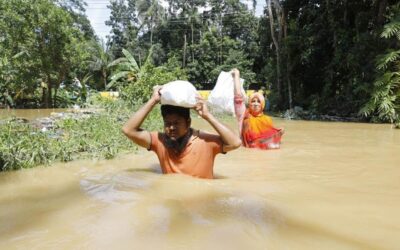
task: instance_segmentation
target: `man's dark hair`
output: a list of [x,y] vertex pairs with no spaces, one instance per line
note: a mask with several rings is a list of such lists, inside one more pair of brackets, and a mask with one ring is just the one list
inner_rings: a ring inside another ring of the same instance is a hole
[[178,115],[182,117],[186,120],[190,119],[190,112],[189,108],[181,107],[170,105],[161,105],[161,113],[164,118],[165,118],[165,116],[170,114],[174,114]]

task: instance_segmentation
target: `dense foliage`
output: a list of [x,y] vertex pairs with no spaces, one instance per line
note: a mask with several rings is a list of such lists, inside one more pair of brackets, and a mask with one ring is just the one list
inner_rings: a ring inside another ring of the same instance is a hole
[[94,33],[87,19],[82,13],[82,1],[74,0],[67,1],[38,0],[34,1],[16,0],[0,0],[0,61],[0,91],[2,95],[2,103],[14,106],[38,106],[49,107],[57,105],[56,100],[57,92],[62,83],[66,84],[71,83],[75,77],[82,79],[87,72],[87,61],[90,56],[89,50],[90,42],[94,37]]
[[[211,89],[220,71],[238,67],[248,88],[270,90],[270,102],[273,109],[283,110],[300,106],[314,113],[354,117],[362,115],[373,121],[398,122],[399,118],[398,67],[400,43],[398,35],[399,6],[396,0],[381,0],[369,1],[347,0],[323,1],[274,0],[252,1],[253,5],[266,4],[263,15],[259,17],[245,5],[246,1],[232,0],[166,0],[167,6],[158,0],[111,0],[109,6],[112,14],[106,22],[112,28],[107,42],[101,43],[96,39],[86,17],[84,0],[0,0],[0,95],[0,104],[11,106],[54,106],[67,105],[70,96],[75,96],[74,102],[84,100],[84,93],[75,94],[61,90],[59,86],[70,85],[77,79],[91,90],[115,89],[130,100],[145,99],[149,89],[156,84],[162,84],[164,80],[186,78],[200,89]],[[141,77],[144,69],[161,77],[150,78],[151,74]]]
[[[395,121],[381,112],[359,112],[377,93],[374,82],[382,74],[376,63],[379,57],[385,54],[387,49],[399,50],[399,43],[394,35],[385,38],[380,36],[385,24],[396,21],[398,10],[392,6],[397,2],[388,0],[372,1],[341,0],[335,1],[325,1],[267,0],[264,15],[258,18],[239,0],[208,1],[202,0],[192,0],[188,1],[170,0],[167,8],[160,7],[158,1],[122,0],[113,2],[110,6],[113,14],[108,22],[112,28],[109,43],[113,48],[112,52],[118,57],[122,55],[122,49],[129,49],[140,64],[144,59],[151,46],[155,52],[152,56],[154,65],[164,65],[173,57],[188,74],[188,79],[201,89],[211,89],[220,71],[238,67],[246,80],[246,86],[256,89],[263,88],[272,90],[270,98],[273,108],[280,110],[300,106],[313,112],[334,115],[355,117],[361,114],[371,118],[376,115],[378,121]],[[393,92],[393,96],[398,96],[398,92]],[[398,110],[392,108],[395,112],[398,116]]]
[[377,63],[377,68],[379,72],[378,76],[375,82],[370,101],[366,104],[360,112],[366,116],[372,116],[373,119],[388,122],[395,123],[397,127],[400,127],[400,50],[399,46],[400,42],[400,3],[391,9],[391,21],[385,25],[381,37],[387,39],[394,38],[397,40],[389,46],[386,54],[379,56]]

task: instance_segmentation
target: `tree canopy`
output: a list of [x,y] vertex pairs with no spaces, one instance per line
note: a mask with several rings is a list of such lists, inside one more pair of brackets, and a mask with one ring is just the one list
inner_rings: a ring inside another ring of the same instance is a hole
[[[356,0],[314,1],[279,0],[252,1],[251,6],[266,3],[263,15],[259,16],[242,0],[111,0],[109,6],[111,14],[106,23],[112,28],[106,44],[100,45],[85,15],[85,2],[81,0],[0,0],[0,30],[0,74],[1,104],[18,105],[31,93],[41,92],[40,104],[44,106],[58,105],[54,100],[61,83],[67,83],[75,77],[81,79],[89,74],[93,76],[89,82],[94,89],[103,89],[107,86],[121,90],[139,79],[129,78],[129,74],[121,73],[123,67],[107,67],[112,61],[127,57],[127,52],[140,69],[145,63],[153,68],[166,69],[173,63],[198,89],[211,89],[220,71],[236,67],[240,69],[247,87],[254,89],[264,88],[270,91],[269,99],[274,109],[283,110],[299,106],[312,112],[344,116],[364,115],[374,120],[395,122],[399,120],[398,66],[400,45],[398,32],[399,4],[394,0],[360,1]],[[378,99],[386,102],[373,102]]]

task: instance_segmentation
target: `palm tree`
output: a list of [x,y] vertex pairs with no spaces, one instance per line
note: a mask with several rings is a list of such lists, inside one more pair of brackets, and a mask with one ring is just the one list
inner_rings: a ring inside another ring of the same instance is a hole
[[106,89],[107,84],[108,72],[108,66],[112,60],[112,56],[110,52],[108,47],[105,45],[103,41],[99,44],[95,42],[92,47],[93,51],[91,54],[92,54],[92,59],[88,62],[89,64],[90,70],[94,73],[99,73],[105,89]]
[[[192,63],[194,60],[194,33],[195,25],[201,23],[201,18],[198,9],[199,7],[203,7],[206,5],[206,1],[202,0],[183,0],[185,1],[177,2],[177,8],[182,10],[181,15],[184,19],[185,21],[185,25],[190,26],[191,36],[191,57]],[[185,31],[184,36],[183,63],[182,62],[183,67],[185,66],[186,56],[186,33]]]
[[138,3],[138,15],[140,22],[141,20],[141,25],[138,30],[141,30],[143,26],[147,26],[149,31],[150,31],[150,44],[152,47],[153,43],[153,34],[155,25],[157,22],[161,22],[165,20],[165,11],[162,5],[159,4],[158,0],[139,0]]
[[186,17],[187,18],[187,22],[190,24],[191,32],[191,47],[192,63],[194,60],[194,25],[199,23],[201,22],[197,7],[192,4],[194,3],[192,3]]

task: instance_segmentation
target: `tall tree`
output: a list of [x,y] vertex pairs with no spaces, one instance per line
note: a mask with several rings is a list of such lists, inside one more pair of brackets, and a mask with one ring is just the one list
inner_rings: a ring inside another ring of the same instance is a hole
[[138,24],[136,2],[135,0],[112,0],[107,7],[111,9],[110,19],[106,21],[106,25],[111,26],[111,34],[108,38],[107,46],[110,48],[114,58],[118,58],[123,56],[122,51],[123,48],[132,49],[136,47],[138,43],[137,41],[138,31]]
[[89,68],[93,73],[94,74],[99,74],[100,81],[101,81],[105,90],[107,87],[107,80],[109,75],[109,71],[108,66],[113,60],[112,61],[112,56],[108,48],[102,40],[100,44],[96,43],[93,43],[91,49],[91,57],[88,62],[89,62]]
[[14,59],[11,66],[17,74],[14,78],[16,83],[15,87],[18,93],[32,93],[39,82],[42,89],[42,105],[45,107],[50,107],[54,105],[53,99],[61,82],[63,82],[77,72],[79,67],[84,67],[82,62],[86,61],[86,49],[87,43],[82,30],[79,25],[75,22],[70,12],[62,6],[61,7],[50,0],[37,0],[34,5],[28,2],[21,0],[12,0],[8,1],[0,1],[0,7],[3,11],[0,20],[0,26],[2,26],[3,36],[7,40],[1,40],[1,47],[3,47],[7,57],[19,54],[24,51],[23,55]]
[[[270,30],[271,34],[271,38],[272,38],[276,53],[276,60],[277,82],[278,102],[281,103],[282,97],[281,74],[281,39],[282,29],[280,21],[282,10],[281,12],[281,7],[278,1],[272,0],[267,0],[267,5],[269,17]],[[275,17],[273,13],[275,9]],[[276,30],[278,30],[278,34],[277,35]]]
[[138,15],[139,19],[141,22],[139,30],[144,26],[148,26],[147,27],[150,33],[150,46],[154,45],[153,44],[153,40],[154,28],[156,24],[161,24],[165,19],[165,11],[163,7],[159,2],[158,0],[139,0],[138,3]]

